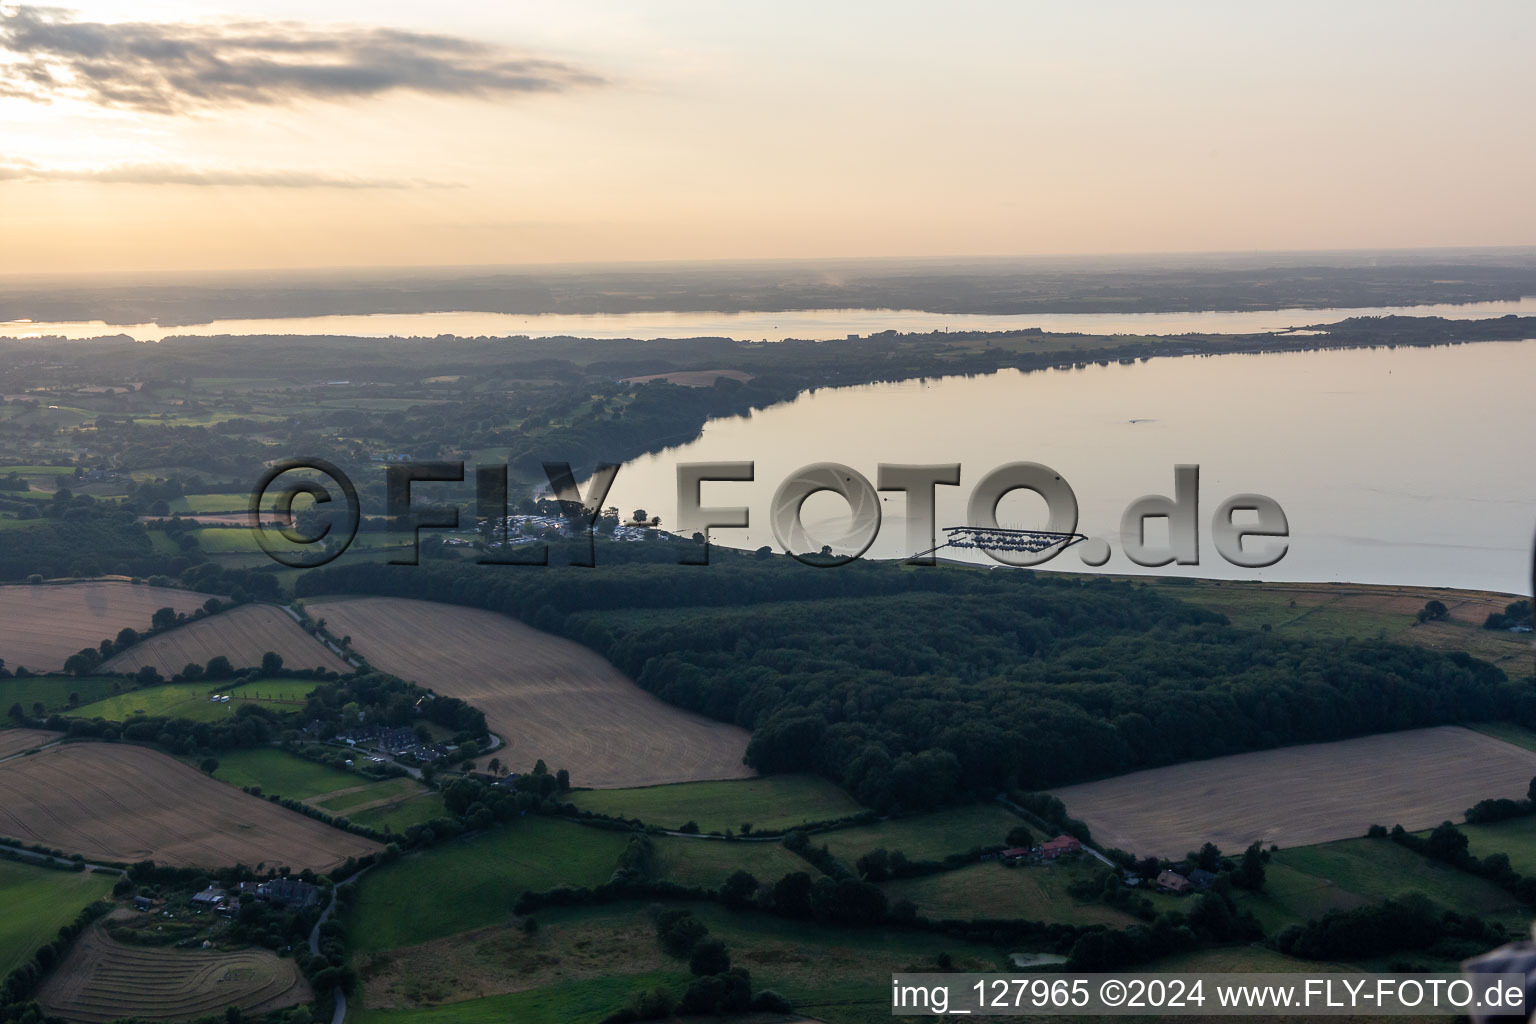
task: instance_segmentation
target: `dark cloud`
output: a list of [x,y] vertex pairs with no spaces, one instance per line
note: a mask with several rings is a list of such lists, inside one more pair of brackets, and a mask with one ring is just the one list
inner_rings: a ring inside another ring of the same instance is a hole
[[301,171],[276,170],[201,169],[184,165],[143,163],[116,165],[100,169],[49,168],[22,159],[0,159],[0,181],[47,182],[89,182],[115,184],[234,186],[282,188],[394,189],[398,188],[443,187],[440,182],[335,176]]
[[62,95],[80,97],[101,105],[170,114],[248,105],[272,105],[311,99],[337,101],[403,90],[433,95],[476,96],[546,93],[602,84],[602,78],[570,65],[459,37],[364,27],[319,28],[286,22],[229,21],[209,24],[80,22],[69,11],[23,6],[0,20],[0,53],[11,58],[0,62],[0,94],[47,102]]

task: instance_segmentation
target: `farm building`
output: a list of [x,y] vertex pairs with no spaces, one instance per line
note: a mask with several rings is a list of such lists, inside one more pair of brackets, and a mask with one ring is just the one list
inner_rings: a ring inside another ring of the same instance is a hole
[[227,898],[227,893],[224,889],[216,887],[211,887],[192,896],[192,903],[200,905],[216,905]]
[[1175,893],[1187,893],[1193,889],[1191,882],[1183,876],[1171,870],[1165,870],[1158,875],[1156,881],[1157,887],[1162,890]]
[[1044,860],[1054,860],[1063,855],[1080,852],[1082,848],[1080,841],[1074,837],[1063,834],[1042,844],[1039,851]]
[[1216,876],[1211,872],[1197,868],[1189,873],[1188,880],[1196,887],[1202,890],[1208,889],[1215,882]]
[[1033,851],[1028,847],[1017,847],[1001,851],[1001,856],[1005,861],[1012,862],[1017,862],[1026,859],[1032,855]]

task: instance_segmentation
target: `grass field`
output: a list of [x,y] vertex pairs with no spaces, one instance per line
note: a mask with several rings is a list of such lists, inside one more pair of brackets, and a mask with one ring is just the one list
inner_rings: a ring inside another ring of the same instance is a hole
[[[1489,592],[1428,588],[1329,583],[1247,583],[1198,579],[1187,585],[1139,581],[1178,599],[1226,614],[1234,624],[1253,629],[1268,625],[1274,632],[1309,638],[1378,638],[1444,650],[1461,650],[1505,667],[1518,677],[1530,673],[1530,637],[1481,629],[1489,612],[1501,612],[1514,596]],[[1430,600],[1442,600],[1450,612],[1450,620],[1419,624],[1415,615]]]
[[[102,718],[109,721],[125,722],[137,717],[177,717],[199,722],[216,722],[232,718],[240,705],[256,704],[277,712],[303,710],[308,693],[314,684],[292,679],[256,680],[234,686],[206,682],[171,684],[122,692],[79,707],[72,713],[83,718]],[[214,703],[209,698],[213,693],[232,697],[228,703]]]
[[34,704],[41,703],[47,713],[68,708],[70,695],[77,695],[82,704],[96,701],[110,695],[114,685],[122,686],[122,680],[97,677],[35,676],[0,680],[0,712],[19,702],[28,714],[32,714]]
[[825,844],[832,853],[851,867],[860,855],[875,849],[900,850],[911,860],[939,860],[950,854],[963,853],[980,846],[1001,845],[1012,828],[1025,824],[1022,819],[995,803],[980,803],[931,813],[890,820],[873,825],[844,829],[813,835],[812,844]]
[[230,788],[171,757],[143,747],[101,743],[72,743],[55,746],[34,755],[0,762],[0,834],[82,855],[92,860],[131,862],[148,859],[175,866],[219,867],[239,863],[326,870],[350,857],[379,850],[378,845]]
[[565,822],[531,817],[484,835],[440,845],[371,872],[360,882],[350,924],[358,949],[371,951],[406,946],[505,921],[523,891],[541,891],[563,884],[592,886],[608,880],[629,837],[621,833],[588,828]]
[[309,1002],[314,996],[293,960],[259,948],[232,952],[140,947],[116,943],[95,928],[82,937],[41,987],[38,1000],[48,1014],[87,1024],[100,1024],[126,1017],[142,1017],[162,1021],[183,1021],[217,1014],[222,1018],[226,1007],[236,1006],[255,1015]]
[[813,775],[778,775],[755,779],[687,783],[631,789],[583,791],[571,794],[569,801],[584,809],[617,817],[637,819],[674,830],[691,820],[704,832],[732,830],[739,832],[743,823],[750,823],[758,830],[789,828],[800,824],[837,819],[857,814],[865,809],[833,783]]
[[205,514],[227,512],[246,512],[249,507],[249,494],[200,494],[184,496],[168,503],[170,510],[177,513]]
[[56,938],[59,929],[72,921],[91,902],[109,895],[115,880],[112,876],[87,872],[66,872],[0,860],[0,905],[6,909],[0,916],[0,977],[4,977],[29,958],[38,947]]
[[1536,770],[1536,753],[1466,729],[1446,726],[1244,754],[1149,770],[1055,791],[1073,816],[1088,822],[1097,841],[1141,855],[1178,857],[1208,840],[1229,851],[1239,851],[1255,840],[1290,848],[1362,835],[1372,823],[1400,824],[1411,830],[1431,827],[1446,819],[1459,819],[1466,808],[1492,794],[1522,795]]
[[500,760],[521,772],[542,758],[552,770],[567,768],[575,785],[600,789],[752,776],[742,761],[748,737],[745,730],[678,709],[643,691],[590,649],[533,629],[506,616],[467,607],[391,598],[364,598],[310,603],[310,615],[325,620],[332,635],[351,635],[356,650],[377,668],[469,702],[486,713],[490,729],[506,741]]
[[1525,875],[1536,874],[1536,816],[1530,816],[1487,825],[1459,825],[1468,838],[1470,851],[1474,856],[1483,857],[1495,853],[1502,853],[1507,855],[1514,870]]
[[[233,526],[210,525],[196,531],[200,547],[209,554],[262,554],[263,550],[247,524],[243,522]],[[349,547],[349,553],[363,550],[404,547],[408,542],[387,533],[359,533]],[[269,539],[274,549],[283,552],[310,552],[314,546],[290,541],[274,529],[269,531]]]
[[264,795],[276,795],[297,800],[308,800],[313,797],[359,786],[368,781],[364,777],[311,761],[275,748],[257,748],[224,752],[219,757],[219,766],[214,773],[214,778],[240,788],[259,786]]
[[[382,955],[361,955],[357,964],[364,981],[365,1020],[406,1024],[491,1020],[493,1011],[519,1023],[528,1018],[506,1015],[526,1004],[518,1000],[543,995],[565,1005],[574,1020],[586,1019],[565,1002],[572,990],[610,976],[636,979],[617,989],[606,1011],[622,1006],[631,991],[665,982],[680,994],[686,982],[686,962],[669,957],[660,949],[644,903],[623,903],[601,907],[552,910],[537,914],[541,926],[532,937],[510,927],[489,928]],[[949,953],[957,970],[1002,971],[1005,952],[944,936],[902,930],[848,929],[789,921],[759,914],[733,914],[711,904],[688,906],[728,946],[734,964],[750,970],[755,990],[771,988],[789,997],[803,1013],[838,1024],[890,1021],[889,978],[894,971],[936,970],[940,953]],[[425,1002],[451,1002],[433,1009],[411,1009]]]
[[1267,868],[1265,890],[1260,894],[1238,894],[1239,905],[1252,910],[1270,933],[1287,924],[1307,922],[1330,910],[1354,907],[1413,892],[1424,894],[1442,906],[1495,919],[1523,930],[1528,924],[1528,911],[1510,894],[1491,883],[1419,855],[1386,839],[1358,839],[1287,849],[1274,853]]
[[93,582],[63,585],[25,585],[0,587],[0,657],[11,671],[22,665],[34,671],[60,670],[66,658],[85,647],[97,647],[103,639],[114,638],[125,627],[147,631],[155,611],[165,606],[189,613],[201,607],[210,596],[177,589],[138,586],[125,582]]
[[247,604],[165,632],[134,646],[104,664],[104,671],[132,673],[149,664],[166,677],[179,673],[187,663],[205,664],[212,658],[223,654],[238,669],[259,666],[265,653],[274,652],[282,656],[288,668],[320,668],[345,674],[353,670],[339,657],[307,633],[281,608],[263,604]]
[[746,870],[760,882],[771,883],[793,872],[804,871],[813,875],[817,872],[805,861],[776,842],[734,842],[657,837],[653,839],[653,868],[657,877],[683,884],[717,888],[736,870]]
[[314,800],[315,805],[330,812],[341,814],[370,805],[388,802],[396,803],[405,798],[422,794],[425,788],[411,778],[398,778],[370,784],[354,790]]
[[1351,966],[1317,961],[1302,960],[1284,955],[1261,945],[1253,944],[1181,953],[1155,960],[1137,968],[1138,971],[1184,973],[1219,972],[1254,973],[1356,973],[1359,969]]
[[686,987],[686,969],[672,971],[590,978],[560,983],[542,988],[433,1007],[398,1009],[362,1009],[354,1019],[356,1024],[557,1024],[595,1024],[626,1003],[632,993],[664,985],[678,991]]
[[912,900],[921,915],[937,919],[967,919],[979,917],[1014,918],[1075,925],[1104,924],[1120,928],[1137,922],[1127,913],[1096,902],[1079,902],[1067,892],[1072,881],[1092,877],[1096,861],[1079,857],[1076,862],[1009,868],[996,861],[979,863],[954,871],[888,883],[884,887],[890,900]]
[[433,791],[419,796],[413,796],[382,806],[350,813],[347,817],[354,822],[380,831],[402,833],[412,825],[422,824],[448,815],[442,797]]

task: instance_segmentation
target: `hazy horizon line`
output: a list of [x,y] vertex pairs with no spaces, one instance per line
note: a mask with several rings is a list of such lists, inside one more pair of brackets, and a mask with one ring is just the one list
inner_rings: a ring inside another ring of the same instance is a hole
[[273,266],[210,269],[193,267],[149,270],[134,269],[30,272],[0,272],[0,282],[77,281],[90,278],[147,281],[189,276],[208,280],[246,275],[267,275],[427,273],[433,274],[587,270],[602,271],[648,268],[696,269],[829,265],[948,266],[1040,262],[1140,261],[1166,259],[1254,259],[1311,256],[1387,257],[1397,255],[1447,253],[1491,255],[1500,254],[1528,254],[1536,258],[1536,243],[1515,245],[1474,245],[1208,250],[1148,250],[1082,253],[1062,252],[929,256],[707,257],[684,259],[531,261],[495,263],[381,264],[336,264]]

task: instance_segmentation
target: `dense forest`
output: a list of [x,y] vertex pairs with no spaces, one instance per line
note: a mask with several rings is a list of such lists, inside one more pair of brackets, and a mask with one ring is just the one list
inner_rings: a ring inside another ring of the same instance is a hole
[[592,647],[663,699],[752,730],[748,761],[763,772],[817,770],[880,810],[928,808],[963,795],[1010,785],[1032,790],[1188,759],[1458,721],[1536,717],[1530,685],[1511,683],[1499,669],[1469,657],[1373,641],[1308,642],[1232,627],[1221,617],[1128,582],[1026,573],[858,564],[823,572],[781,558],[721,552],[709,568],[651,562],[583,570],[476,570],[460,565],[401,567],[367,564],[312,571],[300,579],[299,593],[358,592],[450,601],[504,612]]

